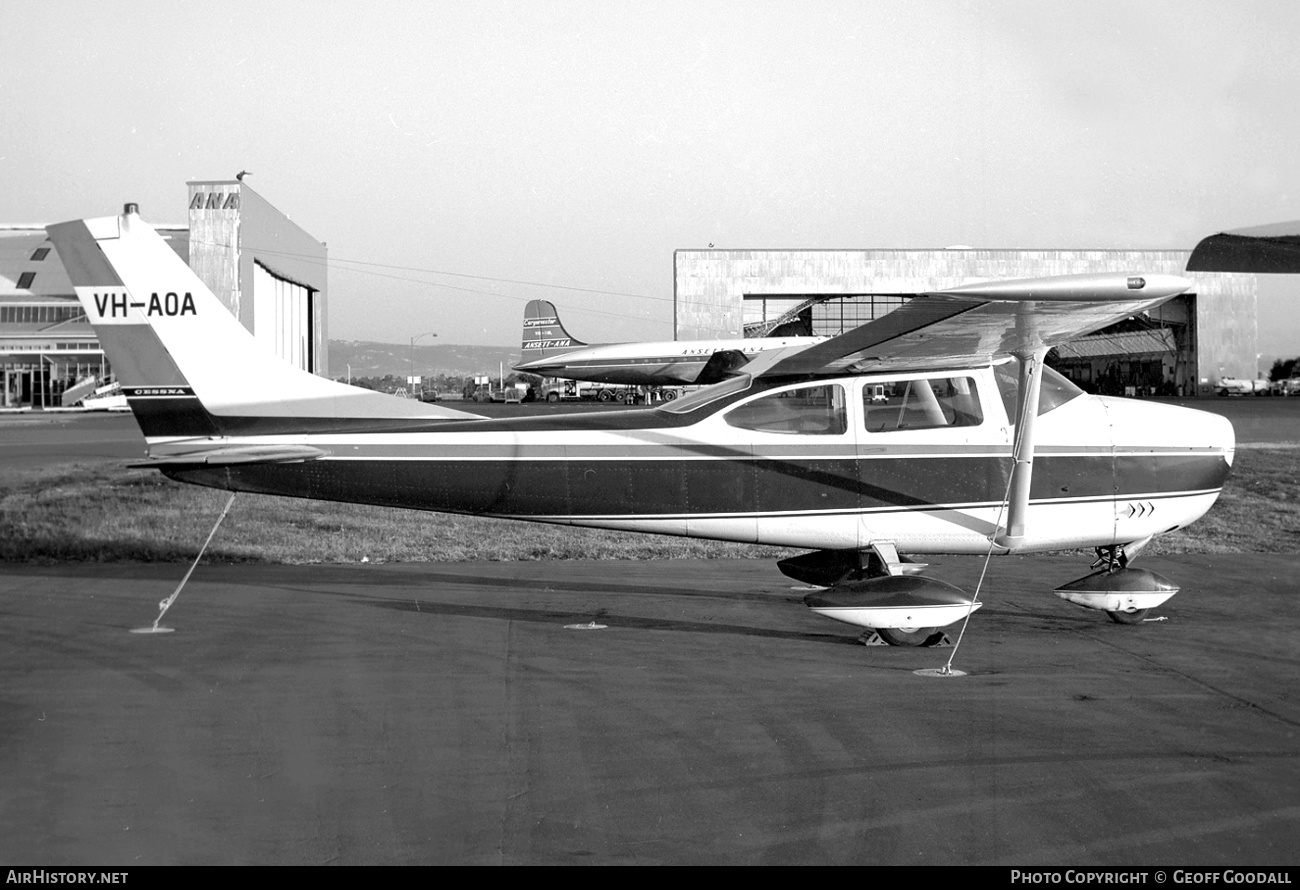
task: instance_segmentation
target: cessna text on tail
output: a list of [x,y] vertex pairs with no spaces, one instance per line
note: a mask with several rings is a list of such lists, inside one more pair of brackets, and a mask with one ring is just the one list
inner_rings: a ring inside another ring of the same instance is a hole
[[[731,378],[655,410],[492,420],[343,386],[311,376],[266,353],[147,224],[129,214],[55,225],[48,229],[145,435],[151,466],[178,480],[233,490],[784,546],[808,551],[780,563],[787,574],[825,587],[805,600],[817,614],[875,629],[891,643],[919,644],[973,609],[969,595],[923,573],[916,557],[932,553],[1020,553],[1067,548],[1097,548],[1100,569],[1056,590],[1060,597],[1130,623],[1178,590],[1170,581],[1127,564],[1151,538],[1192,523],[1210,508],[1228,475],[1234,452],[1233,429],[1219,416],[1182,408],[1087,395],[1042,365],[1048,348],[1150,308],[1189,288],[1189,281],[1170,275],[1102,275],[973,284],[913,300],[893,313],[834,338],[760,353]],[[194,311],[156,315],[146,310],[152,294],[192,294]],[[95,294],[127,293],[129,313],[103,312]]]
[[826,337],[793,337],[647,342],[589,345],[571,336],[564,328],[555,306],[548,301],[532,300],[525,307],[522,341],[522,363],[514,369],[549,377],[634,386],[657,387],[715,383],[719,381],[762,352],[824,341]]

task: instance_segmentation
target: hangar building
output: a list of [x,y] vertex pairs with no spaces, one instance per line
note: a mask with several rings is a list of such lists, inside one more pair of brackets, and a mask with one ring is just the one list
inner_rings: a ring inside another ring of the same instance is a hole
[[674,318],[676,339],[787,335],[834,335],[890,312],[914,296],[979,280],[1031,278],[1084,273],[1168,273],[1182,275],[1196,283],[1193,291],[1156,308],[1149,316],[1131,319],[1055,350],[1048,361],[1088,391],[1118,394],[1213,395],[1221,377],[1256,378],[1256,276],[1250,273],[1185,273],[1189,250],[1029,250],[952,248],[916,250],[676,250],[674,260]]
[[[160,234],[255,337],[268,343],[276,353],[297,367],[325,376],[328,372],[327,295],[327,246],[310,236],[241,180],[188,182],[188,225],[155,225]],[[80,380],[111,381],[112,369],[83,313],[57,253],[40,225],[0,225],[0,407],[57,407]]]

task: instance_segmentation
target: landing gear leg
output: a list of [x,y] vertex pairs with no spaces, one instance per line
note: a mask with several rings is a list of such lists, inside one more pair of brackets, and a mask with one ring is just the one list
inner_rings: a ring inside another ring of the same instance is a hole
[[1123,547],[1119,545],[1110,545],[1103,547],[1098,547],[1094,549],[1096,557],[1091,567],[1092,569],[1105,568],[1109,573],[1127,567],[1129,559],[1128,555]]

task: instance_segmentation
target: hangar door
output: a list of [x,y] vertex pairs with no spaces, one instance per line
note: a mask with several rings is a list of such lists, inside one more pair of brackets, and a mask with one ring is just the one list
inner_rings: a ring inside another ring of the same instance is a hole
[[255,261],[253,280],[253,302],[254,306],[253,329],[254,336],[265,344],[276,354],[298,368],[314,373],[314,323],[313,302],[314,290],[280,276]]
[[889,313],[909,301],[911,295],[885,294],[833,295],[828,294],[745,294],[743,298],[744,337],[819,336],[836,336]]

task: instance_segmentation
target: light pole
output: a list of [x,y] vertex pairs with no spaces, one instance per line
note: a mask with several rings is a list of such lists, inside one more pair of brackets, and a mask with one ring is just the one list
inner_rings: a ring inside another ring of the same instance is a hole
[[437,333],[433,332],[425,332],[410,338],[410,372],[408,376],[408,386],[413,392],[414,384],[414,368],[415,346],[416,341],[425,336],[438,337]]

